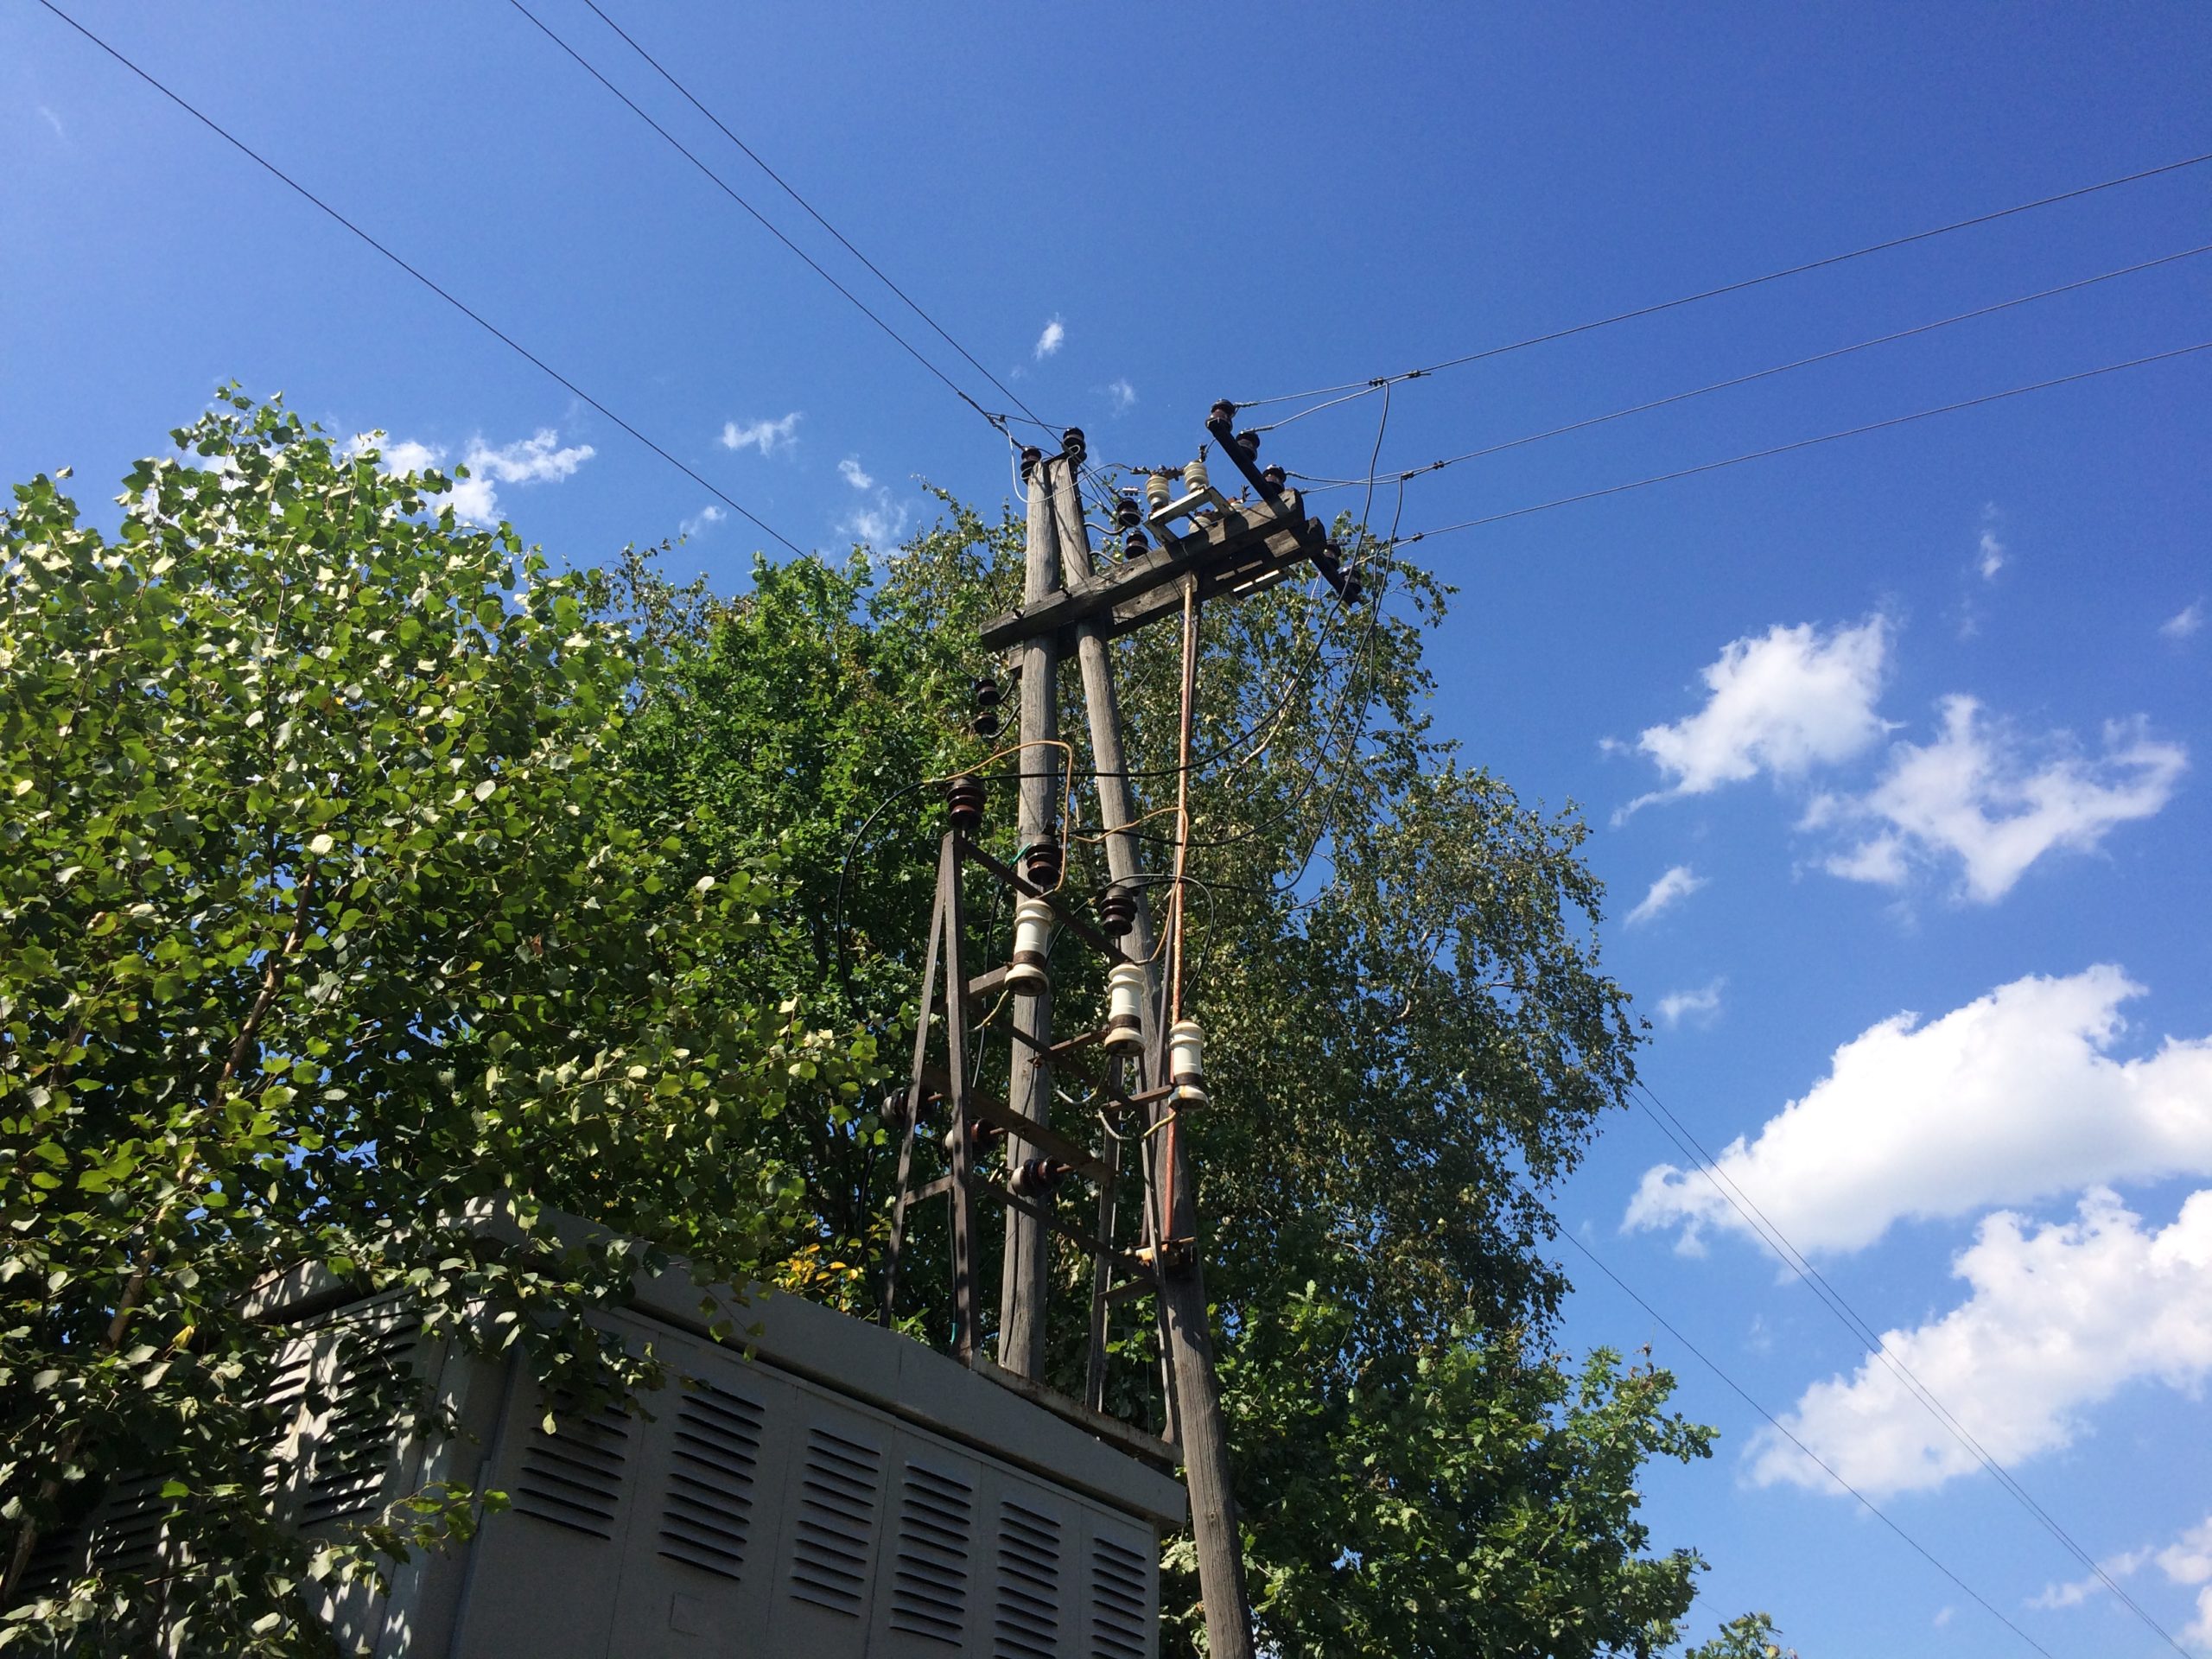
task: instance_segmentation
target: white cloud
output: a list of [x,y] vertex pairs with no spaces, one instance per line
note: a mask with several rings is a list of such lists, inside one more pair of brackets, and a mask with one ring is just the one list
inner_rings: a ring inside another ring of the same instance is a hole
[[779,448],[790,448],[795,442],[795,429],[804,416],[801,411],[792,411],[779,419],[763,419],[741,426],[733,421],[726,422],[719,438],[722,447],[734,450],[753,447],[764,457],[772,454]]
[[[2109,1052],[2126,1027],[2120,1007],[2143,991],[2116,966],[2101,964],[2069,977],[2022,977],[1923,1026],[1909,1012],[1883,1021],[1835,1050],[1827,1074],[1746,1140],[1740,1136],[1719,1154],[1719,1167],[1802,1250],[1851,1251],[1872,1243],[1898,1220],[1954,1217],[2109,1183],[2212,1174],[2212,1037],[2167,1040],[2144,1058],[2115,1059]],[[1661,1164],[1646,1173],[1624,1219],[1630,1228],[1680,1228],[1692,1240],[1708,1224],[1745,1230],[1745,1224],[1701,1175]]]
[[2006,547],[1995,533],[1995,526],[1999,516],[1994,502],[1985,505],[1978,545],[1977,567],[1984,581],[1993,581],[2007,563],[2008,555]]
[[839,474],[850,486],[856,490],[866,491],[874,487],[874,479],[862,469],[856,456],[849,456],[840,461],[838,464]]
[[[476,437],[464,448],[458,465],[467,467],[469,477],[454,477],[447,499],[460,519],[486,527],[499,521],[498,486],[556,482],[573,475],[596,452],[591,445],[561,446],[557,430],[543,427],[531,436],[496,448]],[[394,473],[417,473],[445,467],[448,451],[410,440],[388,440],[380,432],[357,435],[350,447],[353,454],[372,447],[378,450],[385,470]]]
[[716,504],[709,503],[703,506],[698,514],[682,521],[679,526],[682,536],[688,538],[701,533],[707,526],[721,522],[727,517],[725,511]]
[[1687,864],[1669,868],[1653,884],[1644,898],[1624,918],[1625,925],[1638,925],[1649,921],[1707,884],[1706,879],[1697,876]]
[[1066,332],[1063,320],[1056,315],[1048,322],[1041,332],[1034,346],[1033,356],[1038,361],[1056,354],[1063,346]]
[[[1972,1289],[1967,1300],[1942,1318],[1911,1331],[1885,1332],[1883,1347],[1957,1413],[1961,1424],[1998,1464],[2007,1466],[2069,1445],[2086,1429],[2082,1414],[2132,1382],[2153,1379],[2177,1389],[2195,1389],[2212,1370],[2212,1190],[2192,1194],[2171,1227],[2148,1231],[2108,1189],[2096,1188],[2085,1196],[2075,1220],[2039,1228],[2007,1211],[1988,1217],[1954,1268]],[[1814,1384],[1784,1421],[1794,1433],[1853,1484],[1872,1496],[1936,1488],[1980,1465],[1926,1410],[1895,1371],[1871,1355],[1853,1375]],[[1756,1437],[1746,1452],[1753,1481],[1830,1490],[1828,1479],[1771,1429]],[[2211,1567],[2186,1545],[2173,1550],[2177,1574]]]
[[2093,762],[2070,752],[2063,733],[2046,741],[2047,760],[2032,765],[2017,738],[1983,721],[1978,700],[1956,695],[1942,702],[1942,734],[1927,746],[1895,745],[1885,776],[1864,799],[1817,798],[1801,825],[1812,830],[1853,819],[1872,819],[1882,827],[1864,842],[1824,861],[1830,874],[1893,886],[1904,880],[1913,859],[1961,861],[1966,896],[1989,903],[2006,894],[2034,861],[2053,849],[2093,850],[2113,827],[2161,810],[2186,766],[2186,749],[2177,744],[2152,738],[2141,720],[2106,725],[2103,754]]
[[1663,1022],[1670,1028],[1678,1027],[1686,1017],[1694,1019],[1700,1024],[1709,1024],[1719,1010],[1726,978],[1717,978],[1700,989],[1671,993],[1662,997],[1657,1003],[1657,1010]]
[[2161,637],[2176,641],[2185,639],[2197,633],[2203,626],[2205,616],[2205,603],[2201,599],[2191,603],[2161,624],[2158,631]]
[[67,138],[64,124],[55,111],[42,102],[35,105],[37,113],[46,121],[57,138]]
[[1631,803],[1623,815],[1652,801],[1711,791],[1724,784],[1749,780],[1764,772],[1780,777],[1800,776],[1815,766],[1847,760],[1877,742],[1887,728],[1874,709],[1885,673],[1890,627],[1878,614],[1859,626],[1824,633],[1812,625],[1774,626],[1764,635],[1732,640],[1701,674],[1710,694],[1703,709],[1680,721],[1644,729],[1637,746],[1671,778],[1670,786]]
[[878,548],[895,543],[903,534],[911,517],[907,504],[891,502],[887,492],[880,491],[874,505],[855,511],[841,522],[840,530],[855,539]]
[[1137,393],[1128,380],[1124,378],[1114,380],[1105,388],[1111,404],[1112,412],[1116,416],[1125,414],[1138,403]]
[[2106,1580],[2118,1581],[2133,1576],[2147,1565],[2156,1564],[2170,1583],[2197,1589],[2195,1620],[2180,1633],[2182,1641],[2201,1646],[2212,1646],[2212,1516],[2183,1531],[2174,1542],[2164,1547],[2145,1546],[2101,1561],[2103,1577],[2093,1573],[2075,1580],[2050,1586],[2026,1604],[2032,1608],[2055,1610],[2079,1606],[2109,1588]]

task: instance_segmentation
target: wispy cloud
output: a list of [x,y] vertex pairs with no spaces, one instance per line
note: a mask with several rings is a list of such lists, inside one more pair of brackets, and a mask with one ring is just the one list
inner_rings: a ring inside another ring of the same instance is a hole
[[1065,341],[1066,330],[1063,320],[1056,315],[1045,327],[1038,339],[1033,350],[1033,357],[1039,361],[1058,353]]
[[764,457],[795,444],[795,429],[804,416],[801,411],[792,411],[778,419],[761,419],[741,426],[734,421],[726,422],[719,439],[723,447],[734,450],[753,448]]
[[1819,797],[1800,826],[1811,830],[1860,820],[1878,826],[1869,837],[1825,861],[1822,868],[1840,877],[1891,886],[1902,884],[1915,861],[1958,859],[1966,897],[1987,904],[2005,896],[2036,861],[2055,849],[2094,850],[2117,825],[2155,815],[2165,805],[2188,762],[2185,747],[2152,735],[2141,718],[2107,723],[2101,757],[2082,756],[2062,732],[2031,747],[2001,724],[1986,720],[1976,698],[1955,695],[1942,702],[1942,730],[1926,746],[1898,743],[1882,780],[1865,798]]
[[1625,925],[1640,926],[1707,885],[1707,879],[1697,876],[1688,865],[1677,865],[1668,869],[1652,885],[1643,899],[1627,913]]
[[861,467],[856,456],[848,456],[838,462],[838,473],[850,486],[856,490],[866,491],[874,487],[874,480]]
[[720,505],[710,503],[703,506],[699,513],[681,522],[680,531],[683,537],[690,538],[701,533],[709,525],[721,522],[728,516]]
[[1890,631],[1886,620],[1878,614],[1859,626],[1824,632],[1812,625],[1774,626],[1765,634],[1736,639],[1701,673],[1709,694],[1703,708],[1675,722],[1645,728],[1636,745],[1671,778],[1668,786],[1630,803],[1618,817],[1653,802],[1706,792],[1764,773],[1784,778],[1801,775],[1815,766],[1847,760],[1875,743],[1888,728],[1875,709],[1885,676]]
[[2201,599],[2191,603],[2161,624],[2158,631],[2161,637],[2175,641],[2189,639],[2199,632],[2205,623],[2205,602]]
[[1980,532],[1976,563],[1981,577],[1986,581],[1993,581],[2008,561],[2008,549],[1997,535],[1996,528],[2001,515],[1994,502],[1986,505],[1983,510],[1981,528]]
[[1687,1018],[1704,1026],[1717,1018],[1721,1007],[1721,995],[1726,984],[1725,978],[1716,978],[1704,987],[1695,989],[1670,993],[1660,998],[1656,1006],[1661,1020],[1669,1028],[1678,1027]]
[[67,134],[64,124],[56,112],[44,103],[35,105],[36,113],[46,121],[57,138],[66,139]]
[[[461,454],[459,463],[471,475],[454,478],[448,499],[457,517],[473,524],[489,526],[499,519],[499,486],[558,482],[569,477],[596,453],[588,444],[562,446],[557,430],[543,427],[530,437],[494,448],[480,437],[472,439]],[[382,433],[359,434],[353,445],[356,451],[372,448],[378,450],[386,472],[416,473],[444,467],[448,451],[411,440],[387,440]]]
[[1121,378],[1110,382],[1106,388],[1113,415],[1118,416],[1126,413],[1138,403],[1138,395],[1128,378]]

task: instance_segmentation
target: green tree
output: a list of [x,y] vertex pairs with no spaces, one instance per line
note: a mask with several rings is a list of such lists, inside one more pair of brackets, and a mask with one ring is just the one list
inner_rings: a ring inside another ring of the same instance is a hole
[[[1579,857],[1580,819],[1533,809],[1429,728],[1422,650],[1447,591],[1341,525],[1379,599],[1357,611],[1295,583],[1205,613],[1194,789],[1192,995],[1207,1030],[1215,1107],[1191,1120],[1248,1554],[1266,1643],[1284,1655],[1634,1654],[1675,1642],[1700,1561],[1688,1550],[1654,1554],[1637,1512],[1636,1471],[1648,1459],[1706,1456],[1712,1435],[1666,1410],[1672,1378],[1599,1352],[1574,1368],[1545,1343],[1565,1281],[1546,1255],[1549,1192],[1632,1080],[1637,1025],[1594,943],[1602,892]],[[784,962],[793,987],[820,986],[889,1051],[910,1039],[945,773],[979,767],[995,781],[986,840],[1013,854],[1012,755],[966,734],[970,679],[1006,671],[976,645],[977,624],[1018,600],[1022,528],[948,502],[945,518],[890,556],[757,566],[750,594],[699,611],[671,635],[672,685],[629,730],[644,795],[718,829],[725,858],[786,834],[799,908],[822,928]],[[890,1175],[884,1131],[868,1119],[772,1126],[780,1155],[808,1167],[814,1208],[796,1247],[851,1263],[874,1259]],[[1172,624],[1115,646],[1142,809],[1172,803],[1179,646]],[[1141,1304],[1122,1304],[1112,1404],[1136,1421],[1156,1410],[1154,1336]],[[1062,1255],[1051,1380],[1078,1392],[1084,1262]],[[1170,1651],[1194,1652],[1202,1640],[1188,1547],[1168,1548],[1163,1595]],[[1054,979],[1071,1029],[1099,998],[1095,970],[1064,950]],[[1077,808],[1068,878],[1080,895],[1103,881],[1096,829]],[[922,1267],[904,1285],[920,1332],[948,1328],[943,1285]],[[1089,764],[1079,704],[1061,710],[1079,785]],[[944,1259],[925,1210],[909,1261]],[[982,887],[970,898],[982,934],[1004,940]],[[1155,817],[1141,830],[1164,872],[1173,847]],[[859,1292],[850,1273],[809,1287],[835,1299]],[[986,1040],[986,1087],[1007,1050]]]
[[[301,1618],[300,1580],[468,1523],[467,1494],[427,1494],[361,1537],[295,1541],[273,1526],[261,1497],[276,1334],[245,1316],[244,1292],[305,1264],[423,1299],[430,1325],[493,1351],[520,1344],[550,1396],[650,1381],[651,1370],[575,1316],[624,1292],[637,1261],[627,1247],[498,1249],[455,1223],[472,1201],[508,1205],[529,1230],[543,1205],[578,1213],[689,1257],[709,1278],[742,1282],[793,1234],[803,1182],[766,1127],[789,1116],[818,1126],[847,1113],[869,1062],[866,1038],[836,1039],[777,994],[773,838],[750,839],[746,859],[712,865],[612,756],[652,693],[656,653],[606,612],[607,578],[553,570],[512,535],[457,521],[439,474],[394,476],[270,405],[232,394],[128,478],[118,532],[103,534],[49,477],[18,487],[0,523],[0,1389],[7,1620],[0,1641],[98,1651],[307,1652],[322,1640]],[[171,1558],[204,1564],[151,1582],[106,1573],[49,1584],[31,1569],[108,1482],[146,1470],[163,1479]]]

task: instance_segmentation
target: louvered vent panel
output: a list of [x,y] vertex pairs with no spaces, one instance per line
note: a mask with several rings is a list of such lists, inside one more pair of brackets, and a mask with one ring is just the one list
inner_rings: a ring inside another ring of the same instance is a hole
[[796,1599],[855,1618],[863,1611],[872,1555],[877,1484],[882,1456],[875,1447],[817,1427],[810,1431],[798,1515],[792,1592]]
[[300,1522],[308,1527],[375,1510],[402,1427],[391,1414],[421,1332],[418,1313],[378,1328],[353,1331],[343,1338],[331,1415],[315,1445],[311,1477],[301,1503]]
[[751,1399],[703,1385],[681,1395],[676,1412],[668,1488],[664,1497],[658,1548],[660,1554],[734,1580],[741,1577],[748,1540],[764,1409]]
[[1052,1659],[1058,1650],[1059,1628],[1062,1524],[1058,1519],[1008,1499],[1001,1503],[997,1587],[993,1651],[997,1659]]
[[612,1539],[632,1426],[621,1411],[608,1405],[590,1417],[556,1414],[557,1434],[547,1435],[541,1423],[532,1424],[511,1501],[512,1510],[601,1539]]
[[957,1648],[963,1642],[971,1547],[974,1487],[967,1479],[909,1462],[905,1470],[893,1580],[890,1628]]
[[167,1504],[159,1496],[162,1480],[142,1474],[120,1477],[111,1486],[92,1534],[90,1563],[95,1572],[151,1576],[161,1569],[162,1541]]
[[1148,1583],[1147,1560],[1136,1551],[1106,1538],[1093,1540],[1090,1564],[1090,1614],[1092,1652],[1101,1659],[1143,1659],[1152,1650],[1147,1639],[1146,1618]]
[[287,1344],[264,1397],[276,1428],[276,1442],[262,1470],[262,1489],[264,1494],[273,1494],[286,1483],[289,1457],[295,1449],[286,1444],[296,1425],[301,1406],[306,1396],[315,1354],[313,1340],[300,1337]]

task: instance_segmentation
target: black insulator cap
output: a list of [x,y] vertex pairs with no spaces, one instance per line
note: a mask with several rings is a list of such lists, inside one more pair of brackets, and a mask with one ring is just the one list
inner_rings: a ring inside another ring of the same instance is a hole
[[1126,493],[1116,498],[1116,515],[1118,526],[1126,531],[1137,527],[1141,522],[1142,510],[1135,497]]
[[1034,468],[1043,459],[1041,450],[1033,446],[1025,446],[1020,452],[1020,475],[1025,481],[1029,480]]
[[1141,530],[1132,528],[1124,538],[1122,554],[1123,559],[1133,559],[1141,555],[1148,550],[1148,541]]
[[1102,931],[1110,938],[1121,938],[1133,930],[1136,917],[1135,896],[1128,888],[1117,882],[1104,888],[1095,902]]
[[1002,702],[1003,692],[997,680],[992,676],[977,677],[972,683],[972,690],[975,704],[980,709],[997,708]]
[[1236,435],[1232,441],[1236,446],[1248,459],[1256,456],[1260,448],[1260,435],[1255,431],[1249,429]]
[[1270,465],[1262,472],[1262,481],[1274,490],[1281,490],[1287,485],[1287,474],[1284,468],[1278,465]]
[[1031,885],[1041,889],[1051,889],[1058,884],[1063,869],[1061,848],[1057,838],[1048,833],[1028,846],[1023,853],[1024,872]]
[[972,834],[981,824],[986,793],[984,783],[980,778],[963,774],[950,780],[946,786],[946,795],[952,827],[964,834]]
[[1087,447],[1084,435],[1081,428],[1071,427],[1063,435],[1062,454],[1071,464],[1080,466],[1087,455]]
[[1060,1183],[1066,1167],[1043,1158],[1032,1158],[1022,1161],[1013,1173],[1008,1181],[1008,1189],[1018,1197],[1033,1198],[1049,1196]]
[[1344,603],[1350,606],[1359,603],[1363,594],[1363,583],[1357,572],[1350,572],[1345,575],[1342,592],[1342,597]]
[[1003,728],[1001,717],[994,709],[985,709],[976,715],[971,722],[971,728],[976,736],[986,741],[995,739]]
[[1210,423],[1226,424],[1233,421],[1238,411],[1238,405],[1229,400],[1224,399],[1215,402],[1210,412]]

